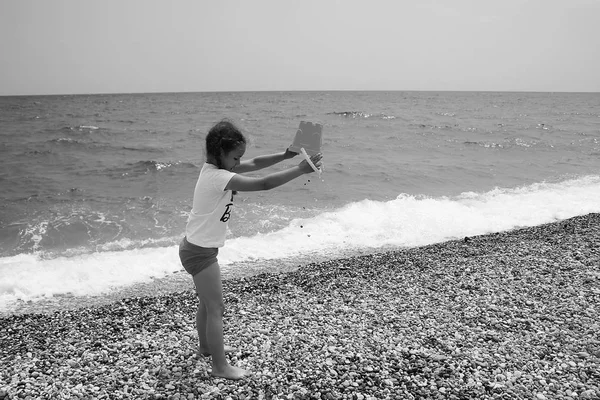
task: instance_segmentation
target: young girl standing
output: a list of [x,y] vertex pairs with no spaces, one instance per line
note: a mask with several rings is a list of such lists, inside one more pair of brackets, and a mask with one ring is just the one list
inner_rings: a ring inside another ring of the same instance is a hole
[[[233,196],[236,191],[256,191],[273,189],[303,175],[314,171],[305,159],[296,166],[258,178],[241,175],[242,173],[260,170],[298,155],[288,150],[282,153],[260,156],[245,161],[241,161],[246,149],[246,139],[236,126],[227,121],[221,121],[211,128],[206,138],[206,161],[202,168],[194,190],[193,206],[187,222],[185,236],[180,245],[179,253],[182,264],[186,271],[192,275],[199,301],[196,318],[201,354],[212,356],[212,375],[232,379],[239,379],[248,374],[246,370],[229,365],[224,353],[232,349],[224,345],[223,336],[223,318],[224,308],[220,270],[217,258],[218,248],[224,245],[226,231],[234,203]],[[310,158],[314,165],[320,168],[322,155],[318,154]]]

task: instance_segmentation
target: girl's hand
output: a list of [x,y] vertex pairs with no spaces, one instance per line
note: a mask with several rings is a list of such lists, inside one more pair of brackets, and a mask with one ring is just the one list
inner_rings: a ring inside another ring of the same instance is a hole
[[284,160],[290,159],[298,155],[298,153],[291,151],[289,148],[285,150],[284,156]]
[[[318,169],[321,168],[322,164],[322,155],[323,154],[319,153],[315,155],[310,157],[310,158],[312,162]],[[310,173],[315,172],[311,166],[310,166],[306,160],[303,160],[299,165],[299,166],[304,173]]]

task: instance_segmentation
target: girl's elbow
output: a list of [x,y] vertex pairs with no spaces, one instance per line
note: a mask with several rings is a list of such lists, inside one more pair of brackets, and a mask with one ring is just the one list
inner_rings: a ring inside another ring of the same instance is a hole
[[260,190],[261,190],[265,191],[270,190],[276,187],[277,186],[273,183],[268,181],[265,181],[262,185]]

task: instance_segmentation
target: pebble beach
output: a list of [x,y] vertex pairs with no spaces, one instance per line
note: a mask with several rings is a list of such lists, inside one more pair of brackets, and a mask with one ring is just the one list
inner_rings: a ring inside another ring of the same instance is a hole
[[0,399],[431,399],[600,399],[600,214],[592,214],[534,227],[464,238],[432,245],[304,265],[294,271],[225,279],[225,343],[239,349],[228,355],[232,364],[252,371],[252,375],[240,381],[230,381],[210,376],[210,358],[198,356],[195,323],[196,298],[192,289],[172,293],[120,299],[111,303],[52,312],[5,316],[0,319]]

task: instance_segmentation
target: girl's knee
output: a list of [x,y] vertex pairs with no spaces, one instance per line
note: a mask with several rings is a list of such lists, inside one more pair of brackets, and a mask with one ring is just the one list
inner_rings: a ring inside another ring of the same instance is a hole
[[223,316],[225,309],[224,303],[222,302],[212,302],[206,304],[207,313],[210,314],[218,314],[219,316]]

